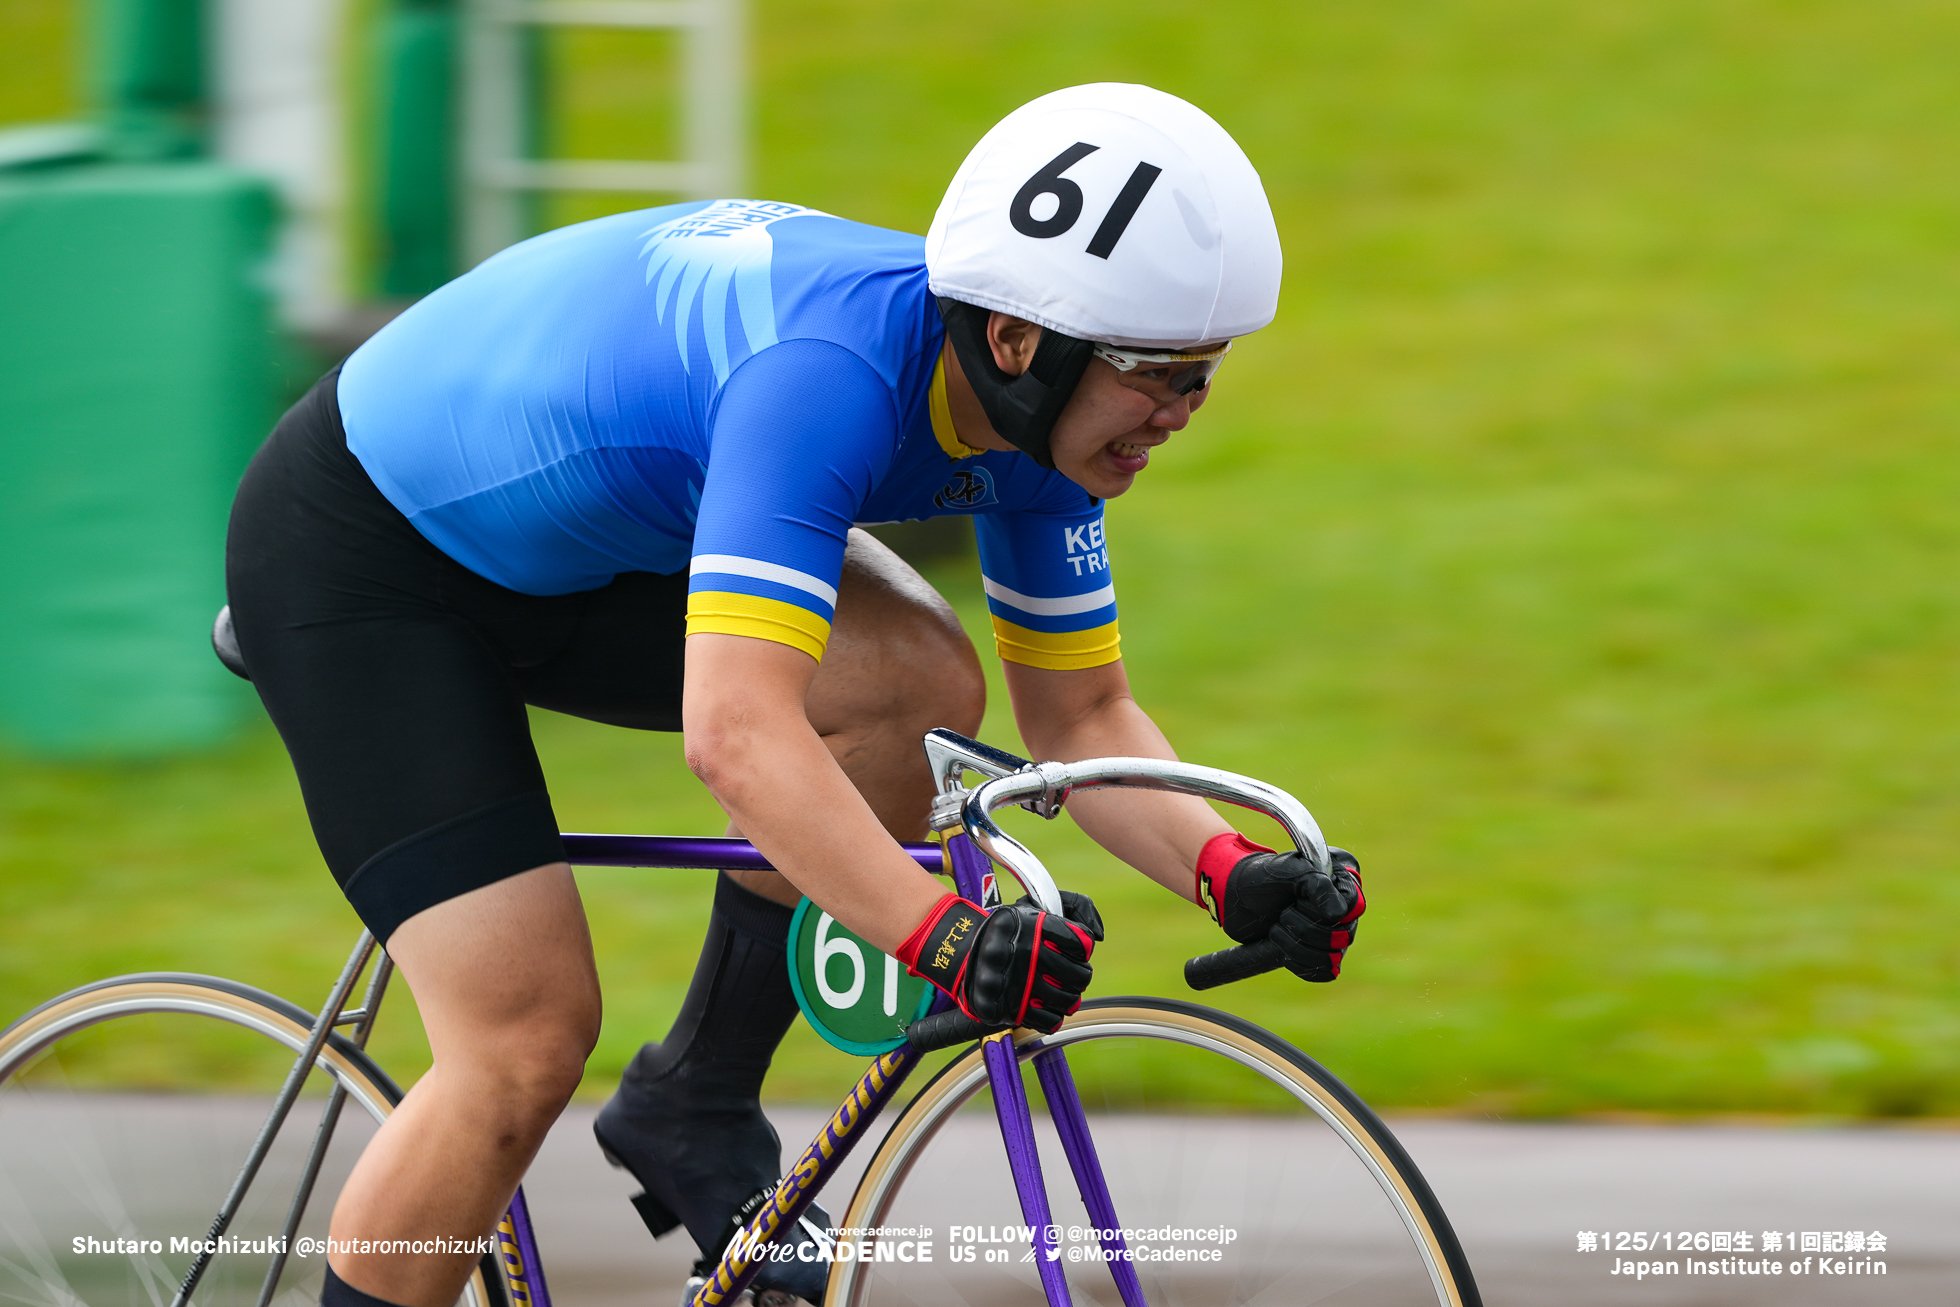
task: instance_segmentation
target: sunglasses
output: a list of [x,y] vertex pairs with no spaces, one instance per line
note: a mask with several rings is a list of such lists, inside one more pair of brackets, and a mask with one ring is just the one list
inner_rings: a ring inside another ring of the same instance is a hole
[[1161,381],[1176,396],[1185,396],[1205,387],[1233,345],[1229,340],[1215,349],[1203,352],[1145,352],[1122,349],[1092,342],[1092,355],[1109,363],[1121,373],[1128,373],[1140,367],[1167,370]]

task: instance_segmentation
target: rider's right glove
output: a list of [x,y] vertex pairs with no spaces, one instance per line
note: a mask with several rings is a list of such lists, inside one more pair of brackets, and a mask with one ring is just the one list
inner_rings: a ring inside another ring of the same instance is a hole
[[1299,852],[1277,853],[1234,832],[1216,836],[1203,847],[1196,869],[1196,897],[1230,937],[1242,944],[1269,938],[1284,950],[1287,968],[1304,980],[1322,982],[1335,980],[1367,906],[1354,854],[1330,846],[1331,874],[1316,870],[1309,859]]
[[985,913],[976,905],[949,892],[931,911],[895,953],[912,975],[923,977],[948,994],[965,1015],[990,1026],[1025,1026],[1047,1034],[1078,1007],[1093,973],[1088,960],[1102,931],[1092,903],[1078,895],[1066,918],[1045,912],[1026,900]]

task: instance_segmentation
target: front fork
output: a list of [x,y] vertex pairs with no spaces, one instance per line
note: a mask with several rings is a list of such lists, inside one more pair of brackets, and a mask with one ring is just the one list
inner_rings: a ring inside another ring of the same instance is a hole
[[[1064,1270],[1061,1231],[1053,1220],[1041,1167],[1031,1112],[1011,1031],[985,1039],[982,1049],[998,1120],[1025,1223],[1032,1228],[1036,1265],[1049,1307],[1072,1307]],[[1080,1099],[1062,1048],[1046,1048],[1033,1054],[1037,1076],[1084,1206],[1094,1226],[1125,1307],[1147,1307],[1100,1164]],[[945,843],[959,892],[986,907],[981,894],[992,879],[986,859],[966,835],[949,835]]]
[[[851,1096],[778,1186],[773,1198],[725,1252],[715,1272],[684,1298],[693,1307],[718,1307],[735,1302],[761,1269],[752,1249],[795,1224],[836,1167],[917,1063],[907,1044],[875,1061]],[[1025,1222],[1034,1229],[1033,1246],[1039,1275],[1049,1307],[1073,1307],[1064,1271],[1061,1232],[1052,1219],[1027,1096],[1011,1031],[985,1039],[982,1048],[1000,1127]],[[1037,1076],[1075,1180],[1125,1307],[1148,1307],[1124,1241],[1081,1102],[1062,1050],[1054,1047],[1034,1054]],[[945,845],[959,895],[988,908],[999,903],[988,861],[965,835],[948,835]],[[550,1307],[540,1277],[530,1290],[536,1307]],[[535,1251],[527,1259],[535,1275]],[[943,995],[933,1010],[945,1007]]]

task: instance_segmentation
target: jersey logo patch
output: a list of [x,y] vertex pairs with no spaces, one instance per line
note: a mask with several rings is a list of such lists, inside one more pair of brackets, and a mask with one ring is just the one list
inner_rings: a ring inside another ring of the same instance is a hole
[[933,501],[936,507],[943,509],[974,509],[998,503],[992,479],[986,469],[976,467],[957,469],[945,487],[934,495]]
[[[773,244],[766,228],[778,219],[803,215],[830,216],[802,206],[762,201],[722,200],[643,232],[640,256],[647,258],[646,284],[655,286],[656,317],[664,324],[673,312],[675,340],[684,368],[691,372],[687,333],[694,313],[700,313],[708,354],[718,383],[724,383],[732,370],[730,359],[731,325],[738,328],[750,355],[778,342],[770,272]],[[733,285],[737,322],[728,323],[729,290]]]

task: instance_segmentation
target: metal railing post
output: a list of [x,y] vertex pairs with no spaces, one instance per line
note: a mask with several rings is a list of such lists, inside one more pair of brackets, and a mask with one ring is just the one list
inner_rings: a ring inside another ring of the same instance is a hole
[[[549,191],[637,192],[714,199],[739,192],[745,168],[744,8],[741,0],[470,0],[465,11],[464,68],[466,212],[463,228],[466,263],[475,264],[526,235],[524,196]],[[528,76],[521,41],[526,30],[564,26],[677,31],[683,36],[681,130],[685,158],[674,160],[563,160],[536,158],[528,148],[527,127],[535,115],[533,79]]]

